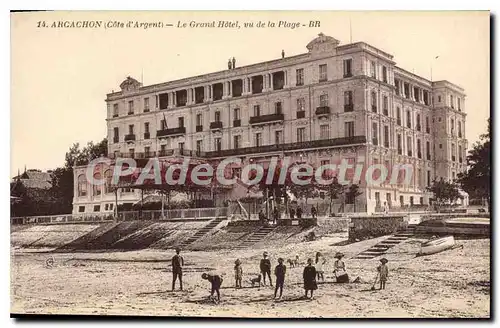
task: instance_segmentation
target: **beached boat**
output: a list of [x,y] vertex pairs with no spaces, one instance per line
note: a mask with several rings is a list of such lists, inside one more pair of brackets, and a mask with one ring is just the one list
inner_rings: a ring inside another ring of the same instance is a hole
[[428,255],[437,253],[451,248],[455,245],[455,241],[453,236],[448,236],[446,237],[440,238],[428,241],[421,244],[421,250],[419,254],[420,255]]

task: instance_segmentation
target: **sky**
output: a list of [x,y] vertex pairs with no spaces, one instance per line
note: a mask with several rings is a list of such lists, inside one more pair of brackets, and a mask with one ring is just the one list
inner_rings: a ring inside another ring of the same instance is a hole
[[[235,56],[237,67],[280,58],[282,48],[288,56],[307,52],[306,45],[321,32],[340,40],[342,44],[363,41],[393,55],[397,66],[429,79],[432,70],[432,80],[447,80],[465,88],[466,135],[470,148],[486,130],[490,109],[490,23],[489,12],[460,11],[370,12],[327,11],[197,12],[57,12],[11,13],[11,177],[25,167],[45,170],[63,166],[65,153],[74,142],[84,145],[89,141],[97,142],[106,137],[106,94],[113,90],[118,91],[120,83],[129,75],[148,85],[227,69],[227,59]],[[110,22],[155,22],[172,23],[173,27],[155,28],[52,28],[52,23],[86,21],[99,20],[106,24]],[[240,28],[182,28],[177,25],[194,21],[200,23],[216,21],[239,21]],[[291,28],[294,22],[309,25],[309,21],[320,21],[320,27],[305,27]],[[258,21],[276,23],[276,27],[256,27]],[[244,27],[244,22],[254,22],[254,28]],[[290,23],[284,27],[277,27],[280,21]]]

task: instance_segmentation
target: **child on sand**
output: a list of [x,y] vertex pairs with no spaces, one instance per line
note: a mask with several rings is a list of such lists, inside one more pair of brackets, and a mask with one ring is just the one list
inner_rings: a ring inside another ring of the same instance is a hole
[[303,275],[304,286],[305,292],[305,298],[308,298],[308,291],[310,291],[311,295],[310,299],[313,299],[313,291],[317,289],[316,274],[316,270],[314,266],[312,265],[313,261],[310,257],[307,261],[308,265],[304,268]]
[[380,289],[385,289],[386,282],[388,277],[388,269],[387,265],[386,265],[388,261],[386,258],[382,258],[381,260],[380,258],[381,266],[380,264],[377,268],[378,274],[379,272],[380,284]]
[[324,282],[324,265],[326,262],[326,260],[319,251],[318,253],[317,251],[316,256],[315,263],[315,267],[317,275],[317,280],[320,281],[320,280]]
[[283,289],[284,282],[286,271],[286,266],[282,264],[284,262],[283,258],[278,258],[278,263],[279,263],[275,268],[276,281],[276,285],[274,294],[274,298],[276,299],[278,288],[280,289],[280,294],[278,300],[281,300]]
[[[217,305],[220,301],[220,287],[223,281],[223,280],[219,275],[203,273],[202,275],[202,279],[207,280],[211,283],[211,290],[210,299],[216,303]],[[217,299],[214,299],[214,293],[218,294],[217,295]]]
[[235,262],[235,268],[234,266],[235,274],[235,287],[237,288],[241,288],[242,286],[242,281],[243,271],[241,266],[241,262],[238,258]]

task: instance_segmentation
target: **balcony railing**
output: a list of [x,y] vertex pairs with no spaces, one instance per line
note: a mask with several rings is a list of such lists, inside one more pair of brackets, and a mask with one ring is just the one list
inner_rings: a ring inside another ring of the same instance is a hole
[[353,111],[353,104],[345,104],[344,106],[344,110],[345,112],[349,112]]
[[343,76],[344,78],[348,78],[353,76],[351,72],[347,72],[349,73],[344,73]]
[[144,113],[150,112],[150,109],[149,108],[145,108],[144,111]]
[[281,152],[291,151],[299,149],[304,149],[328,147],[353,145],[366,143],[366,136],[355,136],[353,137],[336,138],[330,139],[318,140],[290,143],[267,145],[256,147],[249,147],[234,149],[229,149],[218,151],[211,151],[206,153],[206,157],[219,157],[236,156],[259,153],[274,152],[282,151]]
[[222,129],[223,127],[222,121],[215,121],[210,123],[210,129]]
[[298,119],[305,118],[305,111],[303,110],[299,110],[301,111],[297,111],[296,114],[296,118]]
[[135,113],[133,111],[129,111],[128,114],[128,115],[132,115]]
[[113,114],[113,116],[111,117],[115,118],[119,116],[118,114]]
[[264,124],[276,121],[283,121],[284,119],[284,114],[269,114],[267,115],[255,116],[250,118],[250,124],[254,125],[259,124]]
[[241,125],[241,119],[237,119],[233,120],[233,127],[240,127]]
[[329,115],[330,113],[330,107],[328,106],[321,106],[316,108],[315,114],[319,116],[322,115]]
[[161,130],[157,130],[157,137],[163,137],[175,135],[184,134],[186,133],[186,128],[184,127],[177,127],[175,128],[165,129]]
[[124,141],[135,141],[136,139],[136,138],[135,134],[129,134],[124,136]]

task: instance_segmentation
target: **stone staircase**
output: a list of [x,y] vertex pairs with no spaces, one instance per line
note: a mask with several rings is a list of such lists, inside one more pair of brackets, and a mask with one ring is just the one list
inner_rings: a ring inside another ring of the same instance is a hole
[[198,240],[198,239],[202,237],[212,230],[212,229],[227,218],[224,217],[219,217],[212,220],[206,225],[202,228],[197,231],[194,235],[180,243],[178,246],[182,248],[186,247]]
[[376,257],[380,256],[384,254],[391,248],[405,241],[414,235],[415,227],[409,227],[404,231],[400,232],[388,238],[366,250],[358,254],[354,259],[372,259]]
[[237,249],[242,249],[247,248],[262,240],[264,238],[271,232],[276,228],[274,227],[261,227],[260,229],[253,233],[241,243],[234,248]]

